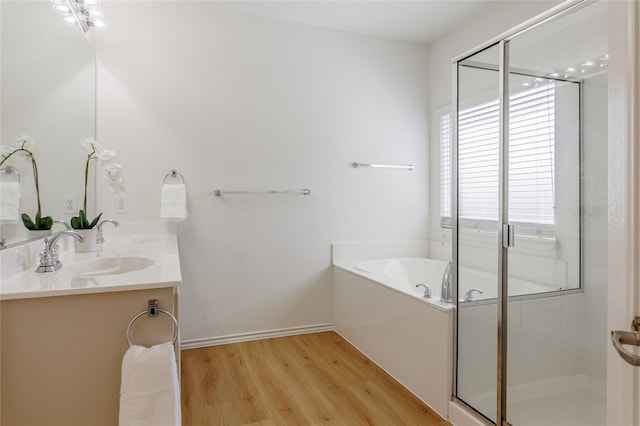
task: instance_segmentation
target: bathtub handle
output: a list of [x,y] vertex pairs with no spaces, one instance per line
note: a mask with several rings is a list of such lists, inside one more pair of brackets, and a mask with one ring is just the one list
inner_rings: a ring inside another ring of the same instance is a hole
[[432,296],[432,291],[429,285],[423,284],[418,284],[417,283],[416,288],[423,287],[425,288],[423,297],[426,298],[431,298]]
[[466,292],[463,300],[461,301],[466,302],[470,302],[474,300],[473,296],[473,292],[477,292],[480,294],[484,294],[483,290],[482,289],[474,288]]

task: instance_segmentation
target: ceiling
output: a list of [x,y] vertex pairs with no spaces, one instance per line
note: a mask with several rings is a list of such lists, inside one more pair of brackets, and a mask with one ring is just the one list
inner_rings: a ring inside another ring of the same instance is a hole
[[362,1],[313,1],[231,1],[221,2],[221,6],[238,12],[335,29],[405,41],[421,43],[431,43],[462,24],[497,4],[501,0],[433,0],[411,1],[394,0]]

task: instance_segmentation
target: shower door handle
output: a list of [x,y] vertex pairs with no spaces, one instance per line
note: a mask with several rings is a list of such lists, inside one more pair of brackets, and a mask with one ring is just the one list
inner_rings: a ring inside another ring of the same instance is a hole
[[514,225],[508,224],[503,224],[502,240],[502,244],[503,248],[507,248],[516,246],[515,245],[515,229]]
[[628,363],[635,366],[640,366],[640,355],[636,355],[626,350],[622,345],[629,345],[640,346],[640,332],[636,331],[611,330],[611,337],[613,345],[620,356]]

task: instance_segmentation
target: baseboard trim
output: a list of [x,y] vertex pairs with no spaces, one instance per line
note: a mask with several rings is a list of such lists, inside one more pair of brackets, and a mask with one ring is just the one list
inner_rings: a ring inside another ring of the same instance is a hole
[[334,324],[330,323],[320,324],[271,330],[243,333],[216,337],[196,339],[181,341],[180,346],[181,350],[188,349],[212,346],[256,340],[305,334],[335,330]]

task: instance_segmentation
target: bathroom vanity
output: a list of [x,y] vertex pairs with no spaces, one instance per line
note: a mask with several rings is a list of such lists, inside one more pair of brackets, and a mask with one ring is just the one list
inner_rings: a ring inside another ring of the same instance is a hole
[[[128,346],[126,336],[127,327],[136,315],[147,310],[148,300],[157,299],[159,307],[178,318],[178,296],[181,279],[176,234],[169,232],[160,232],[152,226],[141,226],[130,233],[126,230],[107,235],[102,251],[91,253],[73,253],[71,239],[60,239],[62,268],[54,272],[36,273],[37,254],[43,244],[40,240],[31,247],[20,247],[0,252],[2,264],[2,281],[0,285],[1,355],[1,425],[114,425],[118,423],[121,363]],[[153,317],[143,315],[133,323],[129,335],[132,343],[147,346],[169,341],[174,337],[174,324],[168,315]],[[179,338],[175,345],[179,363]]]

